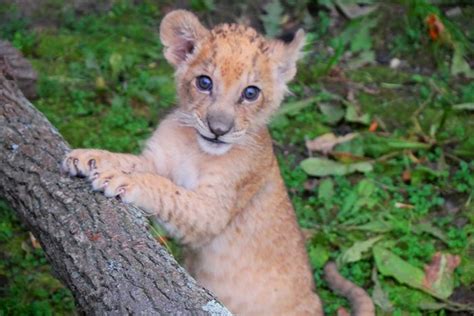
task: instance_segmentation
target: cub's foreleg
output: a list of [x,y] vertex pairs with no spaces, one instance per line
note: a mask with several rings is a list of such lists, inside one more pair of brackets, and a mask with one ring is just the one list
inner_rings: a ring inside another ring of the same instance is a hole
[[232,188],[228,188],[224,185],[215,185],[209,182],[201,185],[194,190],[188,190],[175,184],[168,179],[155,174],[147,173],[124,174],[112,170],[101,175],[93,181],[93,188],[104,191],[107,197],[120,196],[124,202],[133,204],[143,209],[149,215],[157,215],[163,225],[173,237],[178,239],[181,243],[192,247],[204,244],[220,233],[224,229],[231,219],[235,198]]
[[102,172],[109,170],[116,170],[124,173],[145,172],[152,172],[154,167],[152,161],[144,156],[138,156],[129,154],[113,153],[105,150],[91,149],[75,149],[70,152],[63,161],[62,166],[63,170],[73,176],[95,177]]

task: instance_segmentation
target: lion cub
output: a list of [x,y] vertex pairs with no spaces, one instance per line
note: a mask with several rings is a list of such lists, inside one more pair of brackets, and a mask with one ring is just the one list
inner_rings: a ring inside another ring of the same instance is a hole
[[135,204],[150,215],[156,215],[165,229],[185,247],[185,267],[204,286],[209,289],[233,312],[240,315],[321,315],[323,310],[320,301],[314,291],[314,283],[303,240],[272,149],[272,142],[266,126],[270,116],[279,106],[287,90],[287,83],[295,76],[297,60],[304,42],[304,32],[299,30],[290,44],[265,38],[248,26],[222,24],[208,31],[191,12],[176,10],[165,16],[160,27],[160,36],[165,49],[165,57],[175,68],[179,103],[177,109],[163,120],[139,156],[89,149],[74,149],[64,160],[63,167],[71,176],[80,175],[90,178],[93,189],[103,191],[107,197],[120,196],[123,202]]

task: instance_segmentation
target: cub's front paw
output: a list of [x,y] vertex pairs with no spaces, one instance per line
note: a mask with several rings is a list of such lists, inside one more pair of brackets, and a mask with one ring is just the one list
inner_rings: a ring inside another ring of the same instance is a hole
[[107,160],[109,160],[109,153],[103,150],[87,149],[75,149],[68,154],[63,161],[62,166],[63,171],[67,173],[72,176],[84,176],[88,177],[99,167],[104,168],[108,164]]
[[119,196],[123,202],[130,203],[134,202],[137,194],[138,188],[138,184],[135,180],[133,176],[124,173],[120,171],[110,170],[106,171],[98,171],[94,172],[90,179],[92,181],[92,185],[93,189],[99,191],[103,191],[105,196],[112,197]]

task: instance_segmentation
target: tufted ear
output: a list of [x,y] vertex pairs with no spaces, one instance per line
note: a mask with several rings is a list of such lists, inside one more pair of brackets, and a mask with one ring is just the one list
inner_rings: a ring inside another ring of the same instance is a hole
[[160,26],[160,38],[165,48],[164,54],[166,59],[174,66],[178,66],[185,61],[188,56],[192,54],[198,40],[208,34],[209,32],[199,21],[197,17],[192,13],[184,10],[176,10],[167,14],[163,19]]
[[296,63],[301,56],[302,58],[302,54],[301,50],[305,43],[305,32],[300,28],[296,33],[293,39],[290,43],[286,44],[280,40],[272,40],[270,46],[271,51],[273,58],[276,62],[278,75],[284,83],[286,83],[293,79],[296,73]]

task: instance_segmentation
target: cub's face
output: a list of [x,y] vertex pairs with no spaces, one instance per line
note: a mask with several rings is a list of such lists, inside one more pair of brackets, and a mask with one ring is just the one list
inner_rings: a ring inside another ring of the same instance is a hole
[[160,27],[160,35],[165,48],[165,57],[176,69],[177,88],[180,106],[178,113],[181,124],[195,128],[197,141],[204,152],[214,155],[223,155],[234,145],[252,145],[257,131],[265,125],[271,115],[280,104],[286,91],[286,83],[293,78],[296,72],[296,62],[304,40],[303,31],[298,31],[293,41],[288,44],[275,40],[266,39],[251,28],[240,25],[220,25],[211,30],[206,30],[192,13],[181,10],[170,12],[163,20]]

